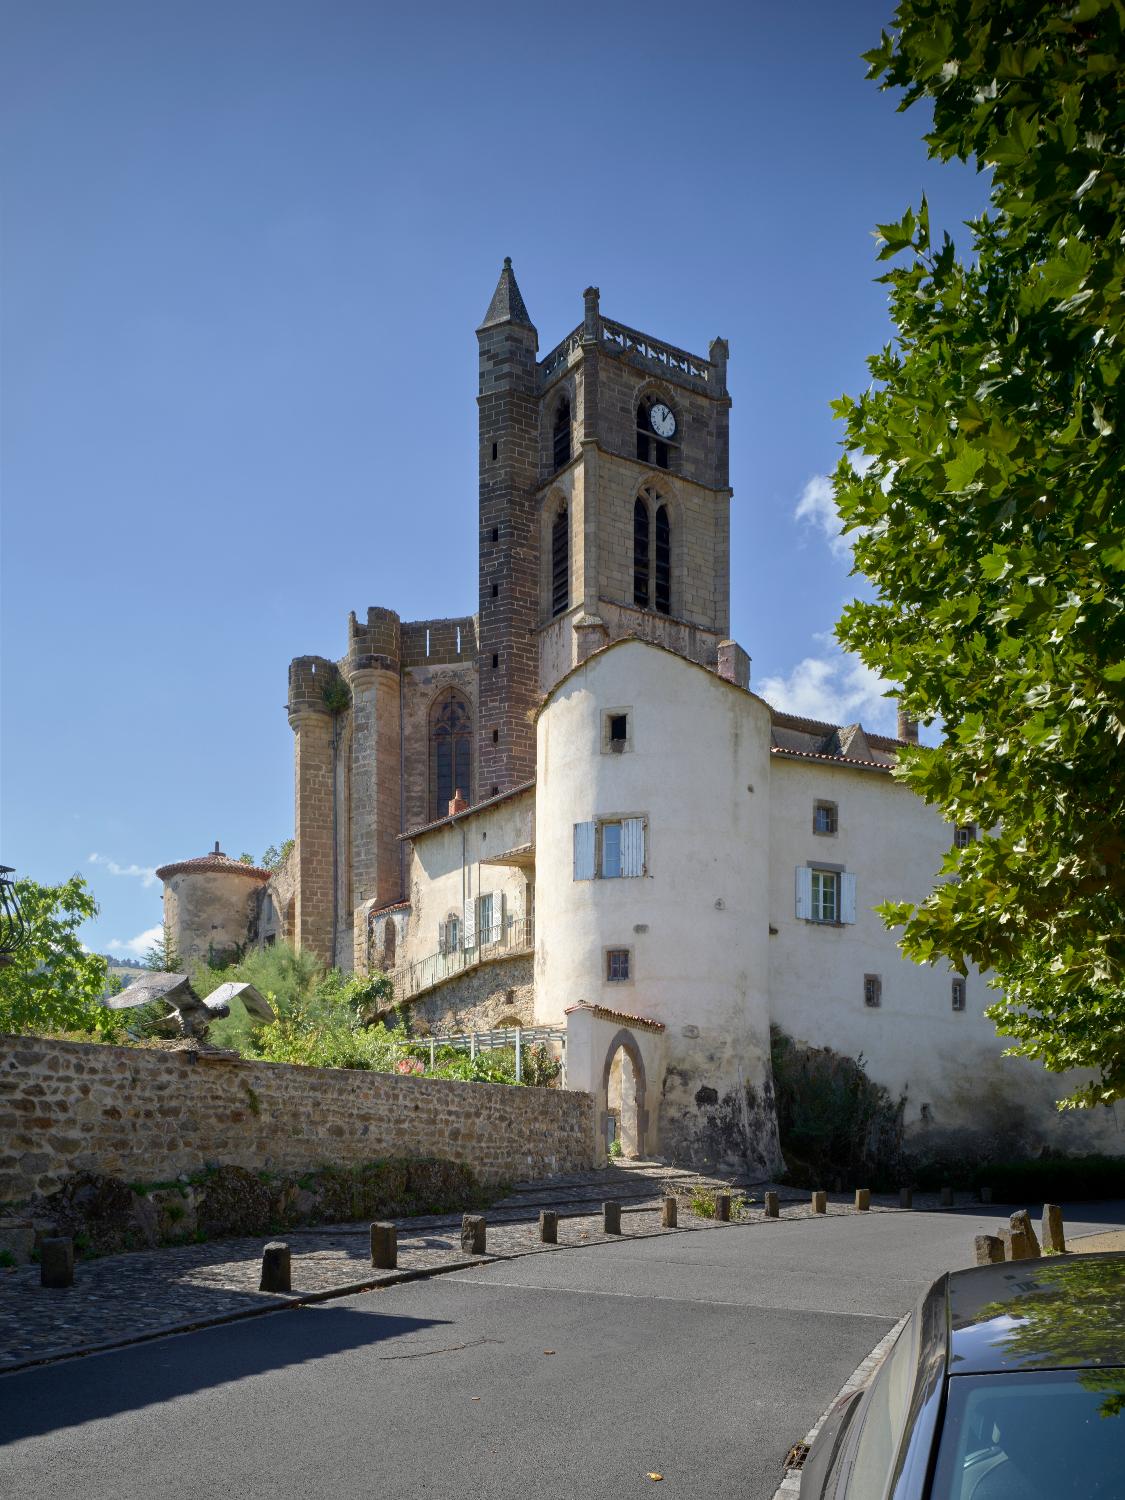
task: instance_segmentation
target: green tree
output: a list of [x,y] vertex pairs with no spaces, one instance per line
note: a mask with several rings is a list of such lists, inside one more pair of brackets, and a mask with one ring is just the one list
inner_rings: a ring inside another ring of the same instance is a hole
[[295,845],[295,841],[292,837],[282,841],[281,846],[270,845],[264,853],[260,862],[261,866],[266,869],[272,871],[281,867],[288,858]]
[[961,260],[950,238],[931,244],[927,204],[881,229],[880,258],[907,257],[885,276],[897,338],[868,362],[875,383],[862,395],[835,403],[846,425],[845,450],[871,460],[860,474],[845,457],[836,471],[837,506],[854,542],[856,569],[874,583],[878,597],[846,607],[838,638],[900,689],[902,707],[923,721],[945,720],[944,744],[904,754],[900,777],[956,825],[979,824],[981,839],[948,857],[935,890],[920,905],[890,904],[883,911],[910,957],[992,967],[1005,995],[987,1012],[1014,1047],[1054,1068],[1091,1067],[1099,1079],[1066,1102],[1085,1105],[1125,1096],[1125,500],[1120,429],[1125,218],[1121,169],[1125,139],[1121,65],[1125,11],[1120,0],[905,0],[868,63],[883,87],[904,89],[900,110],[924,100],[934,111],[927,142],[931,157],[971,161],[991,174],[989,210],[969,225],[971,255]]
[[146,952],[143,962],[146,969],[156,972],[179,973],[180,959],[169,924],[165,923],[161,929],[161,935]]
[[27,878],[15,881],[15,893],[27,924],[27,939],[0,970],[0,1032],[41,1034],[62,1031],[112,1037],[120,1031],[120,1018],[99,1003],[107,988],[107,961],[101,956],[87,952],[77,934],[81,924],[97,915],[98,906],[83,877],[76,875],[61,885],[47,887]]

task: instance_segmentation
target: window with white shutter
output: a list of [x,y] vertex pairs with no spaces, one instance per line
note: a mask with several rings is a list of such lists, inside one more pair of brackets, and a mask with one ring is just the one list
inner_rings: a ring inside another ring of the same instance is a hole
[[621,853],[621,877],[642,877],[645,872],[645,820],[641,818],[623,819],[622,828]]
[[798,918],[828,925],[854,924],[856,920],[856,876],[834,867],[822,868],[814,866],[796,867],[795,876],[796,914]]
[[494,902],[492,893],[485,893],[477,897],[477,929],[481,945],[485,946],[495,941],[496,936],[493,930],[493,924]]
[[448,923],[442,921],[439,925],[439,953],[445,954],[449,948]]
[[478,940],[477,936],[476,915],[476,904],[473,900],[467,904],[465,915],[464,948],[469,949],[475,947]]
[[596,827],[594,821],[574,824],[574,849],[573,864],[575,880],[592,880],[595,876],[595,853]]
[[804,866],[797,866],[795,873],[795,887],[796,915],[798,919],[812,920],[812,870]]

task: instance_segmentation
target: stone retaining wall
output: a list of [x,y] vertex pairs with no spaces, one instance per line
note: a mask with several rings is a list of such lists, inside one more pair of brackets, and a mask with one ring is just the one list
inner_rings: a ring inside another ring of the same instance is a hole
[[589,1094],[243,1061],[184,1051],[151,1050],[0,1036],[0,1202],[21,1201],[35,1192],[50,1192],[71,1171],[95,1170],[138,1182],[162,1182],[216,1163],[255,1169],[302,1171],[325,1165],[347,1165],[389,1156],[434,1156],[469,1165],[485,1183],[585,1170],[592,1164],[593,1100]]

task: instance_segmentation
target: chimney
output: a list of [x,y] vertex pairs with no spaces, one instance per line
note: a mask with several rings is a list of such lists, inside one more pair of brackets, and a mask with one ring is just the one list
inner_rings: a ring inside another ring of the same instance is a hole
[[918,720],[912,716],[899,706],[897,712],[897,736],[899,740],[915,745],[919,744],[919,731]]
[[448,816],[454,816],[467,810],[469,805],[463,796],[461,788],[458,787],[455,791],[453,798],[448,802]]
[[733,640],[727,639],[719,642],[717,650],[717,675],[743,688],[749,688],[751,661],[749,655]]

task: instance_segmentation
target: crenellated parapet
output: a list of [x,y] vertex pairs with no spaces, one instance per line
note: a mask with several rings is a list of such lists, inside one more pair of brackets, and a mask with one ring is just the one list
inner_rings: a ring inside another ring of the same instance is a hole
[[333,688],[338,690],[342,683],[341,673],[336,663],[320,656],[301,656],[293,659],[290,664],[287,708],[291,726],[295,728],[300,717],[307,714],[332,715]]
[[370,669],[398,672],[401,666],[402,650],[402,624],[399,616],[394,610],[373,606],[367,609],[365,623],[360,623],[354,610],[348,616],[348,650],[342,666],[349,677],[355,672]]

